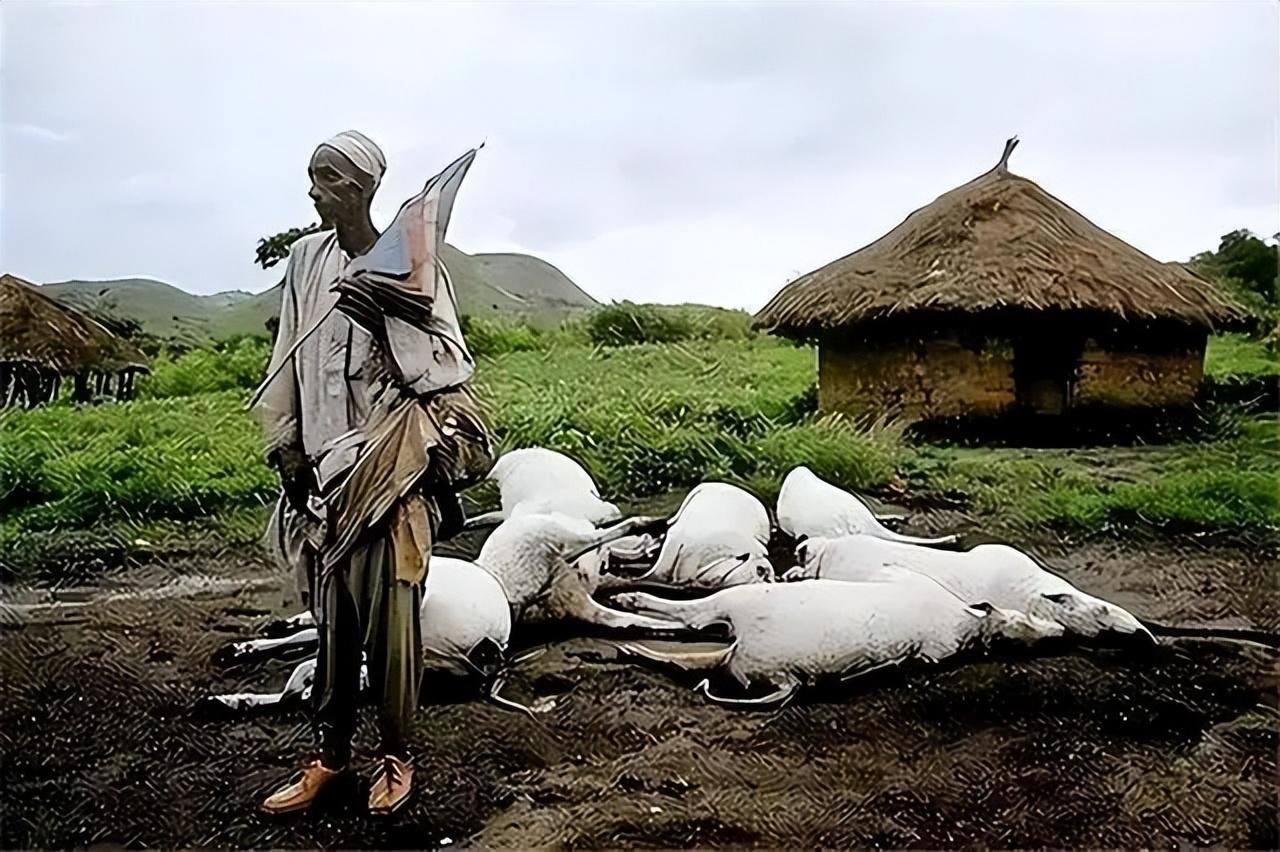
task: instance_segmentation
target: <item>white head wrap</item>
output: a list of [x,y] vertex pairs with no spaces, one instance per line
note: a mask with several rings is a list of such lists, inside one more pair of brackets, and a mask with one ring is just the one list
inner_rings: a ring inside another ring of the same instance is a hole
[[372,188],[376,190],[386,170],[386,161],[382,151],[373,141],[359,131],[349,130],[338,134],[322,143],[318,148],[328,147],[338,152],[358,170],[373,179]]

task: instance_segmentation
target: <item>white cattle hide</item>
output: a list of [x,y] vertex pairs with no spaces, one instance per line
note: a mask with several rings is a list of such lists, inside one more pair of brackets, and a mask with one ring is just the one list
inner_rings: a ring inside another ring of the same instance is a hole
[[689,493],[672,519],[653,567],[635,582],[686,588],[718,589],[746,583],[771,582],[774,578],[774,570],[768,558],[767,547],[770,535],[770,522],[766,508],[756,497],[745,490],[729,484],[713,482],[699,484]]
[[935,579],[966,602],[984,602],[1056,622],[1074,634],[1091,638],[1107,631],[1151,637],[1149,632],[1131,613],[1114,604],[1082,592],[1066,580],[1045,570],[1034,558],[1012,547],[1000,544],[980,545],[962,553],[885,541],[874,536],[856,535],[829,539],[811,538],[796,547],[800,566],[787,574],[786,579],[820,578],[834,580],[860,581],[878,578],[885,570],[908,569]]
[[905,570],[875,581],[852,583],[824,580],[790,583],[744,585],[722,590],[700,600],[674,601],[631,591],[615,597],[617,606],[675,622],[694,631],[718,624],[727,625],[734,641],[725,650],[690,654],[658,652],[641,645],[622,646],[627,653],[689,669],[722,668],[745,688],[760,680],[778,687],[774,694],[745,702],[759,704],[788,699],[801,685],[826,676],[853,677],[886,666],[913,660],[939,662],[968,648],[985,646],[998,637],[1025,643],[1063,634],[1059,625],[987,605],[970,606],[930,579]]
[[957,540],[954,535],[935,538],[920,538],[899,534],[883,526],[868,506],[857,496],[823,480],[806,467],[801,466],[792,470],[785,478],[778,497],[777,512],[779,529],[794,538],[829,537],[857,534],[873,535],[886,540],[926,545],[947,544]]

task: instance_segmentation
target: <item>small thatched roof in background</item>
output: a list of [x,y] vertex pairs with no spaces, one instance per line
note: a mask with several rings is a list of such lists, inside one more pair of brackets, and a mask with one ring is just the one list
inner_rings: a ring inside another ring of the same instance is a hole
[[146,366],[145,357],[134,345],[114,334],[91,318],[42,294],[36,286],[13,275],[0,275],[0,361],[31,361],[63,373],[72,373],[84,369],[112,371],[131,365]]
[[914,212],[880,240],[789,283],[756,315],[756,326],[780,333],[805,335],[892,316],[950,313],[969,315],[1007,310],[1060,310],[1096,313],[1122,320],[1169,320],[1200,327],[1233,326],[1248,320],[1246,312],[1210,283],[1181,265],[1161,263],[1103,230],[1030,180],[1008,172],[1007,161],[1018,140],[1010,139],[997,166]]

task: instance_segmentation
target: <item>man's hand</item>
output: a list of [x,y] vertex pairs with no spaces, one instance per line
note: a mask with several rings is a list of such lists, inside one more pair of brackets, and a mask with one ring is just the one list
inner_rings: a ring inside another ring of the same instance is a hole
[[303,513],[307,511],[307,501],[312,489],[313,476],[308,459],[300,448],[287,446],[278,448],[269,455],[268,459],[279,475],[283,492],[288,503],[296,512]]
[[439,515],[439,523],[436,532],[436,541],[446,541],[462,531],[466,520],[465,513],[458,495],[450,488],[437,491],[433,496]]

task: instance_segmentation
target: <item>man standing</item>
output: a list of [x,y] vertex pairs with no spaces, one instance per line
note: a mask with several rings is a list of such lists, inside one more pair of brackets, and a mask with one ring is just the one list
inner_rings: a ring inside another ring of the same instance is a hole
[[[382,241],[370,217],[371,201],[386,168],[382,151],[363,134],[348,130],[318,146],[310,161],[311,194],[324,231],[299,239],[291,248],[283,289],[279,330],[259,405],[267,440],[268,458],[280,476],[283,491],[268,533],[280,559],[293,567],[319,626],[320,646],[313,692],[322,755],[262,803],[265,812],[276,814],[305,810],[329,783],[348,769],[357,712],[362,654],[366,657],[370,688],[378,700],[382,755],[369,795],[369,810],[387,815],[405,803],[412,788],[412,768],[405,738],[416,707],[422,660],[419,609],[432,539],[456,532],[462,518],[456,492],[486,467],[491,447],[467,385],[474,364],[461,339],[452,287],[437,253],[453,195],[470,158],[446,180],[403,207],[390,241]],[[357,286],[376,255],[413,256],[417,289],[391,287],[394,296],[416,291],[419,305],[431,305],[427,328],[380,312],[375,301]]]

